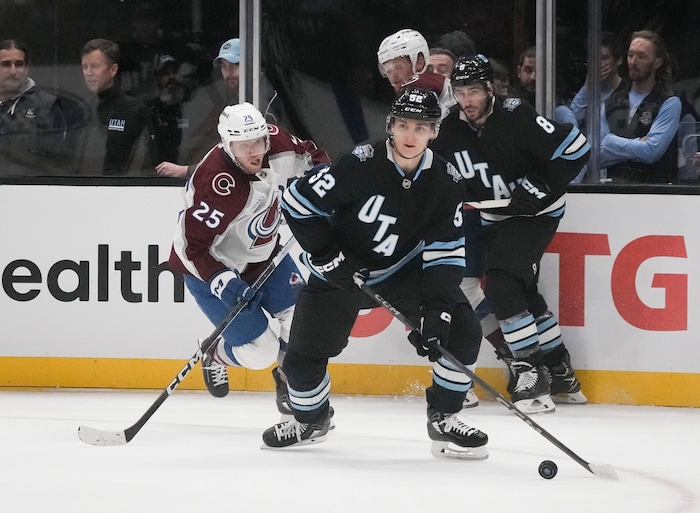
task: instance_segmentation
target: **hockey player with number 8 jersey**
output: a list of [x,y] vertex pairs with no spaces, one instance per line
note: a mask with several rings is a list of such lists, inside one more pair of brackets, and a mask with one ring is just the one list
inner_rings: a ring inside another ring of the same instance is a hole
[[570,124],[558,124],[537,114],[529,104],[517,98],[498,98],[494,96],[492,68],[486,56],[476,55],[458,59],[451,76],[453,90],[458,104],[443,122],[439,137],[431,144],[432,149],[450,161],[464,178],[465,200],[476,201],[510,199],[508,207],[480,211],[486,250],[486,299],[498,322],[513,359],[505,358],[513,377],[509,387],[515,406],[528,413],[554,411],[554,405],[549,393],[560,395],[568,402],[586,402],[570,364],[569,355],[563,343],[558,323],[537,288],[540,261],[545,250],[555,233],[565,209],[566,187],[587,162],[591,148],[583,134]]

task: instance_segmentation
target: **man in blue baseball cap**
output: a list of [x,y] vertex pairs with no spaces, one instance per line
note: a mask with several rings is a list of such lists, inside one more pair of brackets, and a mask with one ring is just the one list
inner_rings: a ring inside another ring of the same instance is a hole
[[234,38],[226,41],[221,47],[218,55],[213,62],[214,67],[220,67],[224,81],[229,89],[237,93],[239,85],[240,42],[240,39]]
[[221,45],[218,55],[213,60],[213,68],[220,68],[223,80],[216,80],[211,84],[199,91],[185,107],[184,117],[188,119],[191,129],[183,133],[181,152],[185,160],[185,164],[178,164],[172,159],[167,159],[156,166],[156,171],[161,176],[176,177],[182,178],[192,174],[196,165],[199,161],[220,138],[217,130],[219,114],[227,105],[238,104],[239,92],[240,39],[234,38],[226,41]]

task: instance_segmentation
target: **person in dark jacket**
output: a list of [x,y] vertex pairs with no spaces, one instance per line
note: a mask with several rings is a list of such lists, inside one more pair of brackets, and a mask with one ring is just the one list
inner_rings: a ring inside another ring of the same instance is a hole
[[89,141],[83,161],[82,174],[122,175],[131,174],[139,175],[150,173],[155,176],[151,154],[153,145],[150,113],[145,104],[123,93],[116,82],[119,65],[120,52],[117,43],[104,39],[93,39],[85,44],[81,51],[82,73],[88,89],[97,96],[96,115],[90,128]]
[[29,77],[29,60],[27,47],[24,43],[12,39],[0,41],[0,175],[44,175],[61,174],[67,150],[63,145],[66,133],[66,121],[60,101],[56,96],[39,89],[33,79]]

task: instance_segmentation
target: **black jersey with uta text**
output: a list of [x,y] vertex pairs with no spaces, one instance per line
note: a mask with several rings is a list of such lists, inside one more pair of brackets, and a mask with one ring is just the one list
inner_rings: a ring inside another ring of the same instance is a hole
[[540,214],[559,216],[563,214],[565,202],[564,195],[567,185],[579,172],[589,159],[590,146],[584,135],[575,127],[570,124],[560,124],[540,116],[528,103],[516,98],[508,98],[504,100],[495,99],[492,112],[480,128],[474,128],[459,108],[455,106],[442,123],[438,138],[431,143],[431,148],[452,163],[466,180],[467,200],[481,201],[511,198],[512,189],[525,178],[544,184],[550,191],[550,199]]
[[[461,206],[463,199],[462,177],[444,160],[427,149],[418,168],[412,177],[407,177],[395,163],[387,141],[372,146],[366,145],[358,147],[331,167],[319,166],[290,185],[283,195],[283,212],[293,233],[306,252],[316,258],[341,250],[370,272],[369,285],[383,281],[416,258],[422,258],[424,282],[429,284],[423,296],[441,296],[438,303],[457,293],[465,265]],[[322,279],[322,273],[317,272],[306,254],[301,258],[313,274]]]

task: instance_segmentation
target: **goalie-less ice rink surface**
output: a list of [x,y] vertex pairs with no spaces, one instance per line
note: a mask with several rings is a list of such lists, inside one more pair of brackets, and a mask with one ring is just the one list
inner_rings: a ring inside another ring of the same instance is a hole
[[[407,513],[478,512],[595,513],[629,511],[636,513],[673,513],[700,512],[700,409],[600,405],[560,406],[554,414],[534,416],[534,420],[586,461],[613,465],[621,479],[614,481],[593,476],[498,402],[482,400],[480,407],[466,411],[466,420],[489,434],[489,459],[482,461],[439,460],[431,456],[422,397],[332,396],[336,425],[325,443],[280,451],[260,450],[262,431],[278,420],[273,393],[232,393],[220,400],[201,392],[175,391],[129,444],[113,447],[88,446],[78,439],[78,425],[118,431],[131,426],[150,406],[160,391],[4,391],[0,392],[0,497],[1,511],[9,513],[127,513],[202,512]],[[546,480],[537,475],[538,464],[546,458],[555,461],[560,470],[554,479]]]

